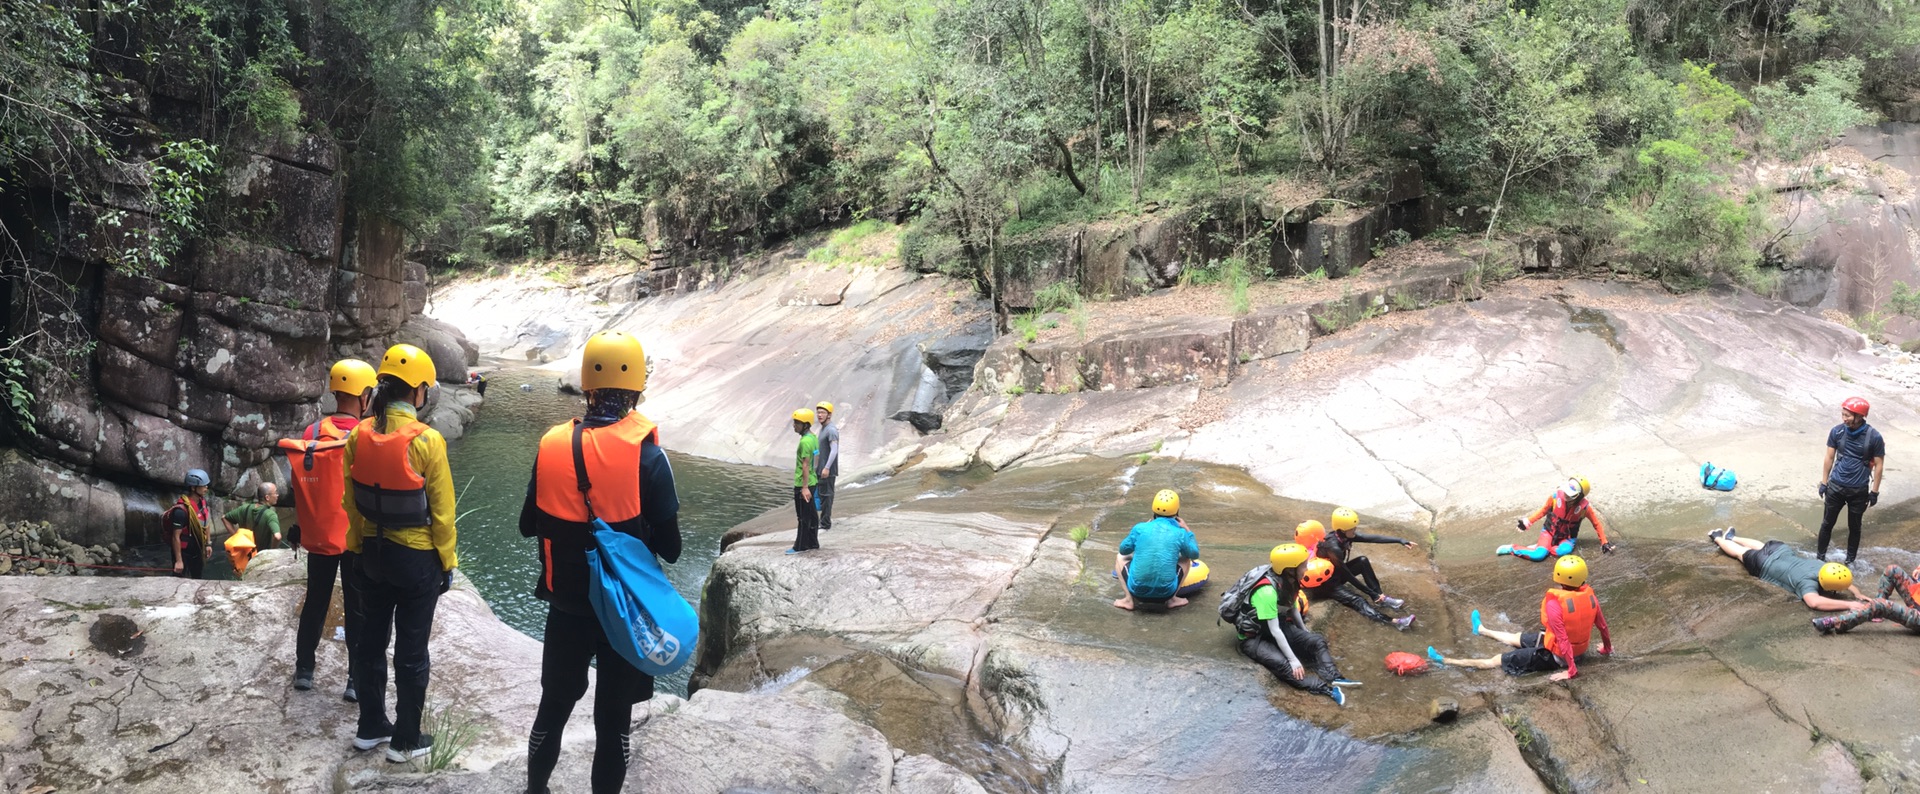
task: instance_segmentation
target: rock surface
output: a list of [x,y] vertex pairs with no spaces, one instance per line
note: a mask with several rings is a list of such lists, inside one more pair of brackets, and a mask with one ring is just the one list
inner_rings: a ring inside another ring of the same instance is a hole
[[[336,697],[345,670],[342,644],[326,638],[320,647],[318,689],[305,693],[290,689],[294,631],[305,569],[286,551],[268,551],[255,558],[245,582],[198,582],[169,578],[0,577],[0,712],[1,787],[8,791],[83,790],[193,794],[266,791],[519,792],[525,785],[525,733],[538,702],[541,645],[501,623],[462,576],[437,606],[428,711],[445,708],[476,731],[451,771],[427,774],[350,749],[357,710]],[[810,790],[914,793],[977,792],[979,786],[943,763],[895,751],[879,733],[801,695],[742,695],[712,691],[685,702],[668,695],[639,710],[628,791]],[[590,707],[581,706],[570,723],[555,788],[583,792],[593,743]]]
[[[591,276],[575,287],[494,279],[457,282],[436,292],[435,315],[468,331],[487,357],[547,361],[557,380],[577,378],[579,346],[597,329],[626,330],[642,339],[653,366],[644,411],[659,417],[699,416],[700,422],[679,422],[666,443],[671,449],[728,461],[789,467],[794,439],[787,419],[793,410],[825,400],[835,403],[843,441],[842,472],[864,467],[893,441],[920,436],[910,419],[939,416],[948,402],[953,367],[970,365],[987,342],[982,323],[988,312],[966,286],[939,276],[918,276],[899,267],[849,266],[824,271],[784,248],[743,267],[730,281],[713,274],[682,291],[669,291],[632,302],[604,302],[596,286],[620,276]],[[844,299],[834,306],[788,299],[830,275],[835,286],[847,280]]]

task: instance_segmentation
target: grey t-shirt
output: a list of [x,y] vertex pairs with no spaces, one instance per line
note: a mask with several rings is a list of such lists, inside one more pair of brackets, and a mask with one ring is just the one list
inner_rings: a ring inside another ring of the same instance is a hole
[[838,454],[840,450],[840,436],[837,425],[833,425],[829,423],[819,431],[818,436],[820,447],[819,477],[833,477],[838,475]]
[[1819,592],[1818,577],[1822,562],[1801,556],[1790,549],[1782,548],[1762,562],[1760,578],[1776,585],[1799,597]]

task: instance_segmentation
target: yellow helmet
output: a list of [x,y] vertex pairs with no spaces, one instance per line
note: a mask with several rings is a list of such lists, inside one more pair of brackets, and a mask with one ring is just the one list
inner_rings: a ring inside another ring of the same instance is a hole
[[793,412],[792,417],[793,421],[802,422],[811,425],[815,420],[815,413],[810,409],[802,408]]
[[1307,561],[1309,557],[1309,553],[1306,547],[1297,543],[1285,543],[1275,547],[1270,551],[1269,562],[1274,571],[1282,571],[1299,566]]
[[1591,491],[1591,484],[1585,477],[1574,476],[1569,479],[1562,489],[1563,493],[1570,499],[1585,498]]
[[1350,508],[1342,507],[1335,509],[1331,515],[1331,529],[1338,532],[1352,530],[1357,526],[1359,518],[1356,512]]
[[1334,574],[1333,564],[1330,560],[1323,558],[1314,558],[1307,562],[1301,573],[1301,583],[1304,587],[1311,588],[1318,587],[1328,582]]
[[1552,577],[1554,582],[1569,588],[1577,588],[1586,583],[1588,576],[1588,566],[1584,559],[1576,554],[1559,557],[1554,566]]
[[1171,517],[1178,515],[1180,508],[1180,498],[1176,491],[1169,489],[1163,489],[1154,496],[1152,503],[1152,511],[1155,515]]
[[1853,578],[1851,570],[1847,566],[1840,563],[1829,562],[1823,565],[1820,570],[1818,576],[1819,585],[1822,590],[1839,593],[1844,592],[1851,586]]
[[1324,526],[1316,520],[1307,520],[1297,525],[1295,532],[1295,542],[1309,549],[1315,548],[1326,539],[1326,531]]
[[372,365],[357,359],[344,359],[335,363],[330,369],[328,391],[359,396],[377,384],[377,375]]
[[403,343],[392,346],[384,353],[378,375],[383,376],[391,375],[411,386],[417,387],[432,383],[436,380],[437,372],[434,363],[425,351],[413,345]]
[[834,412],[834,405],[830,402],[826,401],[822,401],[815,406],[816,411],[825,412],[830,414]]
[[605,388],[613,388],[639,392],[644,391],[647,383],[647,359],[641,342],[631,335],[620,331],[603,331],[592,336],[584,345],[581,374],[581,390],[588,391]]

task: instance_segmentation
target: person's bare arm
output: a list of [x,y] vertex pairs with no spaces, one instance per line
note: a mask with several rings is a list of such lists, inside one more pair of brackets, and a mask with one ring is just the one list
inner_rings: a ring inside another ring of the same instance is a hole
[[1803,598],[1803,602],[1810,608],[1822,611],[1848,611],[1865,607],[1866,603],[1829,598],[1815,593],[1807,593]]
[[1829,445],[1826,449],[1818,482],[1823,486],[1827,484],[1829,475],[1832,470],[1834,464],[1836,453],[1836,449]]
[[1872,485],[1869,490],[1877,494],[1880,490],[1884,466],[1884,457],[1877,457],[1872,460],[1871,466],[1872,468]]

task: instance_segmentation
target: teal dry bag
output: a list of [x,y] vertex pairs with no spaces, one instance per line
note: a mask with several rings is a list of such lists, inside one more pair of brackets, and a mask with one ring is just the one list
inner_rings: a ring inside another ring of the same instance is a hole
[[614,529],[595,515],[588,493],[591,487],[585,468],[581,442],[582,426],[576,422],[573,437],[573,453],[577,480],[592,528],[593,547],[586,552],[589,569],[589,601],[613,649],[640,671],[655,677],[671,674],[687,664],[698,641],[698,614],[667,579],[655,556],[642,540]]
[[1700,482],[1702,487],[1722,491],[1732,491],[1737,485],[1737,478],[1733,471],[1718,467],[1710,462],[1705,462],[1700,469]]

